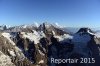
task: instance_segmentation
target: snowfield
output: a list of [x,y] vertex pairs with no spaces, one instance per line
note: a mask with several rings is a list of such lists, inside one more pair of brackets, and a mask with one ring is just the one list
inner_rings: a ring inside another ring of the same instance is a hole
[[15,45],[15,43],[9,38],[13,37],[9,34],[11,33],[2,33],[3,36],[8,39],[9,42],[13,45]]
[[0,50],[0,59],[3,59],[1,60],[0,61],[0,66],[15,66],[11,61],[10,57],[6,55],[4,55]]
[[54,36],[54,37],[59,39],[59,41],[63,41],[68,39],[72,39],[74,37],[68,34],[63,34],[65,35],[58,36]]
[[73,36],[69,35],[70,34],[66,34],[59,36],[57,36],[53,30],[52,32],[55,38],[58,38],[59,41],[62,41],[66,42],[68,38],[69,39],[73,39]]
[[95,36],[98,38],[100,38],[100,32],[95,33]]
[[34,33],[29,33],[21,32],[21,33],[23,36],[23,38],[27,38],[31,40],[29,41],[34,41],[34,44],[38,44],[40,39],[46,36],[45,35],[43,32],[38,32],[34,30]]

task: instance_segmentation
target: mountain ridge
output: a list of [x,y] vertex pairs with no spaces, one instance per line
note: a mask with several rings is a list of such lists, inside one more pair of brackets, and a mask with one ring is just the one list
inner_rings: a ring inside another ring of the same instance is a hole
[[[57,58],[61,59],[61,58],[65,59],[72,58],[82,58],[80,57],[86,58],[84,57],[88,58],[92,57],[96,59],[94,60],[97,61],[93,64],[87,64],[83,63],[83,64],[78,63],[74,65],[81,66],[98,66],[100,63],[99,64],[100,54],[99,56],[100,50],[100,39],[99,34],[96,33],[89,28],[80,28],[76,33],[72,34],[68,31],[68,32],[63,30],[62,28],[59,28],[51,24],[47,23],[43,23],[38,27],[35,26],[31,27],[29,25],[29,28],[25,26],[23,27],[16,27],[11,29],[11,28],[6,30],[0,31],[0,57],[1,59],[3,55],[4,60],[3,58],[2,61],[6,61],[9,60],[9,62],[4,63],[0,64],[0,65],[5,66],[10,66],[8,65],[15,66],[59,66],[72,66],[75,64],[65,63],[59,63],[61,64],[51,63],[50,60],[52,58]],[[4,59],[7,58],[7,60]]]

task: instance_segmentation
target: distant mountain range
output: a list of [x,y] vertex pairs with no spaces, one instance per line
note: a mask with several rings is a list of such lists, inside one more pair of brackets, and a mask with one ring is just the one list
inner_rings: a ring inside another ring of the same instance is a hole
[[[0,66],[99,66],[100,64],[100,32],[94,30],[94,31],[89,28],[84,27],[82,28],[63,27],[57,24],[51,24],[46,22],[41,24],[40,25],[36,23],[37,24],[28,25],[24,25],[9,27],[8,29],[8,27],[4,25],[5,26],[0,26],[0,61]],[[54,62],[56,63],[51,63],[51,58],[58,59],[69,59],[69,58],[74,59],[80,59],[82,58],[89,61],[83,61],[83,63],[79,63],[81,62],[81,60],[78,61],[78,63],[60,63]]]
[[[2,25],[0,26],[0,30],[6,30],[15,29],[19,28],[17,29],[28,28],[33,28],[36,27],[37,28],[41,25],[37,23],[36,23],[29,25],[30,24],[26,25],[13,26],[11,27],[6,25]],[[61,26],[57,23],[52,24],[54,27],[59,28],[65,31],[72,33],[72,34],[77,32],[80,28],[83,28],[81,27],[73,27]],[[100,32],[100,28],[99,27],[97,28],[91,28],[92,30],[96,32]],[[49,25],[51,24],[49,23],[48,23]],[[47,23],[46,21],[45,23]]]

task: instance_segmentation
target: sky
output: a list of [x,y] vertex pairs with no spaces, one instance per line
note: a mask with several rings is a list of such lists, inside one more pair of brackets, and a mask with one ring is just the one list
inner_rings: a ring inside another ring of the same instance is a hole
[[6,24],[7,25],[15,25],[28,24],[32,24],[36,22],[40,24],[41,23],[45,22],[52,23],[57,23],[63,26],[72,27],[100,27],[100,0],[0,0],[0,25]]

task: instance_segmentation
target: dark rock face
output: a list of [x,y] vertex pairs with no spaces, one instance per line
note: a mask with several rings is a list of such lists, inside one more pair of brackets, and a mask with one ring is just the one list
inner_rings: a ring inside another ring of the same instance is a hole
[[[11,58],[11,62],[14,63],[14,66],[30,66],[34,64],[30,64],[32,63],[26,58],[24,58],[24,57],[20,51],[16,49],[16,47],[11,44],[7,39],[2,36],[0,36],[0,51],[1,51],[6,55],[7,55]],[[10,52],[10,51],[15,52],[13,53],[17,56],[13,56]],[[5,42],[6,42],[6,43],[5,44]],[[18,56],[18,54],[19,54],[19,55]]]
[[[2,36],[0,36],[0,51],[6,55],[10,57],[12,63],[16,66],[99,66],[100,64],[100,38],[96,38],[94,33],[91,29],[87,28],[82,28],[76,33],[75,34],[73,37],[74,38],[69,41],[71,42],[65,42],[61,41],[61,42],[56,38],[54,37],[53,32],[54,31],[57,36],[62,36],[60,35],[69,34],[65,32],[64,31],[54,27],[55,26],[49,25],[48,25],[44,23],[45,24],[40,25],[40,27],[34,30],[40,31],[44,31],[43,32],[46,36],[41,38],[40,40],[39,38],[39,43],[35,44],[35,41],[32,41],[28,38],[23,38],[22,34],[20,33],[22,32],[9,32],[11,36],[10,35],[10,39],[16,44],[14,45],[13,45],[7,40],[8,39]],[[78,60],[77,63],[51,63],[51,58],[58,59],[74,59],[78,58],[76,59],[85,58],[95,58],[95,63],[90,64],[88,63],[80,63],[81,60]],[[34,33],[35,32],[31,30],[33,29],[28,30],[27,28],[24,32]],[[27,30],[29,31],[26,31]]]
[[40,25],[38,29],[41,31],[43,31],[47,36],[51,37],[53,35],[52,32],[53,30],[57,36],[58,35],[68,34],[68,33],[62,30],[55,27],[51,24],[45,23],[44,23]]
[[90,66],[99,66],[100,64],[100,42],[98,45],[98,42],[99,38],[92,37],[90,41],[89,43],[88,41],[88,47],[90,48],[91,54],[92,57],[95,58],[95,62],[96,61],[93,65]]
[[94,32],[89,28],[83,28],[79,29],[79,31],[77,33],[81,32],[86,33],[88,33],[88,31],[92,33]]
[[7,28],[7,26],[5,25],[1,26],[0,27],[0,31],[6,30]]
[[51,63],[51,58],[58,59],[67,59],[69,55],[70,55],[73,50],[74,45],[69,43],[60,43],[59,40],[58,42],[56,38],[52,37],[51,36],[51,40],[52,44],[49,45],[48,50],[48,66],[63,66],[61,65],[67,66],[67,63],[63,64],[65,63],[56,64],[58,63]]
[[[47,51],[47,39],[46,38],[42,38],[40,41],[40,44],[33,44],[35,43],[31,41],[27,38],[23,39],[21,35],[20,36],[20,32],[16,37],[18,37],[14,39],[16,39],[15,43],[16,41],[16,46],[18,46],[22,51],[25,56],[28,60],[29,62],[30,60],[32,64],[41,65],[47,66],[46,65],[47,59],[46,61],[47,57],[46,59],[47,55],[46,57]],[[45,63],[41,63],[43,64],[39,63],[41,60],[45,60]],[[41,55],[42,52],[44,55]],[[40,54],[40,52],[41,52],[41,53]]]

